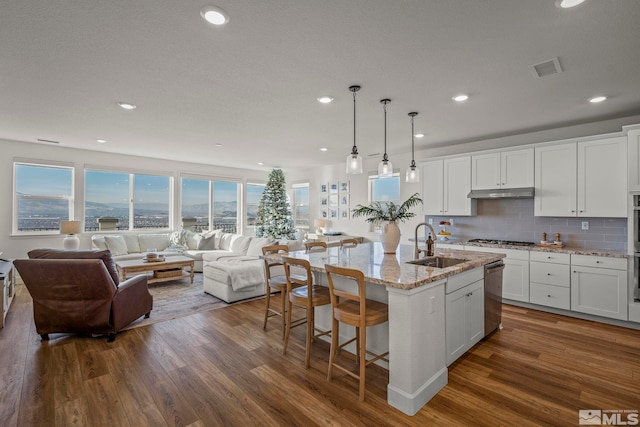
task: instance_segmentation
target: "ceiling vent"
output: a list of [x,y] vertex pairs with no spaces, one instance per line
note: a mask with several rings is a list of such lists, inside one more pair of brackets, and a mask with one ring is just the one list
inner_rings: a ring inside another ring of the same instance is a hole
[[563,71],[559,61],[558,57],[530,66],[536,78],[540,78],[560,73]]
[[58,141],[43,139],[38,138],[37,141],[40,142],[50,143],[55,144],[59,144],[59,141]]

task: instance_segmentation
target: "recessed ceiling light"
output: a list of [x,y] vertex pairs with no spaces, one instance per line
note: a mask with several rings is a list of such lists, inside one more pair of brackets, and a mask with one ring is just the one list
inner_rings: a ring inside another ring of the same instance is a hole
[[229,15],[225,11],[218,7],[214,6],[207,6],[202,9],[200,13],[203,18],[208,22],[214,25],[219,26],[223,25],[229,22]]
[[317,98],[318,102],[325,104],[331,103],[332,102],[334,98],[330,96],[322,96]]
[[96,142],[103,144],[107,142],[106,140],[102,139],[96,139]]
[[216,143],[215,146],[218,147],[222,147],[222,144],[220,143]]
[[414,135],[416,138],[423,138],[425,135],[422,133],[418,133]]
[[259,162],[256,164],[260,165],[264,165],[264,162]]
[[453,96],[452,99],[457,102],[461,102],[466,101],[469,97],[468,95],[464,94],[458,94],[460,95]]
[[604,101],[608,98],[605,96],[597,96],[590,99],[589,102],[594,103],[599,103]]
[[320,150],[321,151],[325,152],[329,150],[328,149],[327,147],[321,147]]
[[586,0],[556,0],[556,7],[563,8],[571,8],[576,6],[584,2]]
[[118,102],[118,105],[122,108],[126,110],[132,110],[136,108],[136,105],[130,103],[124,102]]

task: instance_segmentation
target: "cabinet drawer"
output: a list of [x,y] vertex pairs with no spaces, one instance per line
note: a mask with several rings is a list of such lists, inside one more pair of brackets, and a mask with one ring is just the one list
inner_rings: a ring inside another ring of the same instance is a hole
[[474,268],[476,269],[466,271],[462,273],[452,276],[448,277],[446,285],[446,294],[449,294],[470,284],[484,279],[484,267]]
[[628,266],[628,262],[627,258],[605,257],[598,256],[580,255],[571,255],[571,264],[575,265],[598,268],[605,268],[619,270],[627,270]]
[[561,264],[569,264],[571,259],[569,254],[563,253],[549,252],[545,252],[531,251],[530,256],[530,260],[533,261],[552,263]]
[[570,287],[570,265],[537,262],[530,262],[530,281],[540,283],[565,287]]
[[569,310],[570,308],[570,288],[532,282],[530,285],[530,303]]

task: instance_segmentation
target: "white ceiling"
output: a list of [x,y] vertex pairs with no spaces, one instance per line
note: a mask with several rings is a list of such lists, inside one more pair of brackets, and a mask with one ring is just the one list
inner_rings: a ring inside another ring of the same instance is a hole
[[[557,9],[554,0],[210,0],[82,0],[3,0],[0,9],[0,138],[29,142],[41,139],[57,141],[63,146],[257,169],[275,167],[293,168],[342,163],[352,147],[353,133],[351,84],[363,86],[357,96],[358,146],[363,157],[383,152],[383,111],[379,100],[388,97],[388,156],[411,150],[409,111],[419,111],[414,127],[427,135],[416,142],[416,150],[582,123],[640,114],[640,0],[589,0],[574,9]],[[200,9],[210,3],[228,11],[231,22],[219,29],[200,19]],[[537,80],[529,66],[558,56],[565,72]],[[471,99],[462,105],[452,101],[451,96],[460,92],[470,93]],[[124,111],[116,105],[119,100],[137,104],[135,111]],[[602,104],[589,104],[588,99],[603,93],[610,98]],[[332,104],[322,106],[315,98],[327,94],[336,98]]]

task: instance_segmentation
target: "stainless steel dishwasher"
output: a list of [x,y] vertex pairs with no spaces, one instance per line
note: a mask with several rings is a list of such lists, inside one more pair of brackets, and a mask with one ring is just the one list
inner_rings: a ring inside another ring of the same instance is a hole
[[501,327],[502,299],[502,283],[504,264],[502,260],[485,265],[484,276],[484,309],[485,317],[484,332],[486,336],[495,330]]

